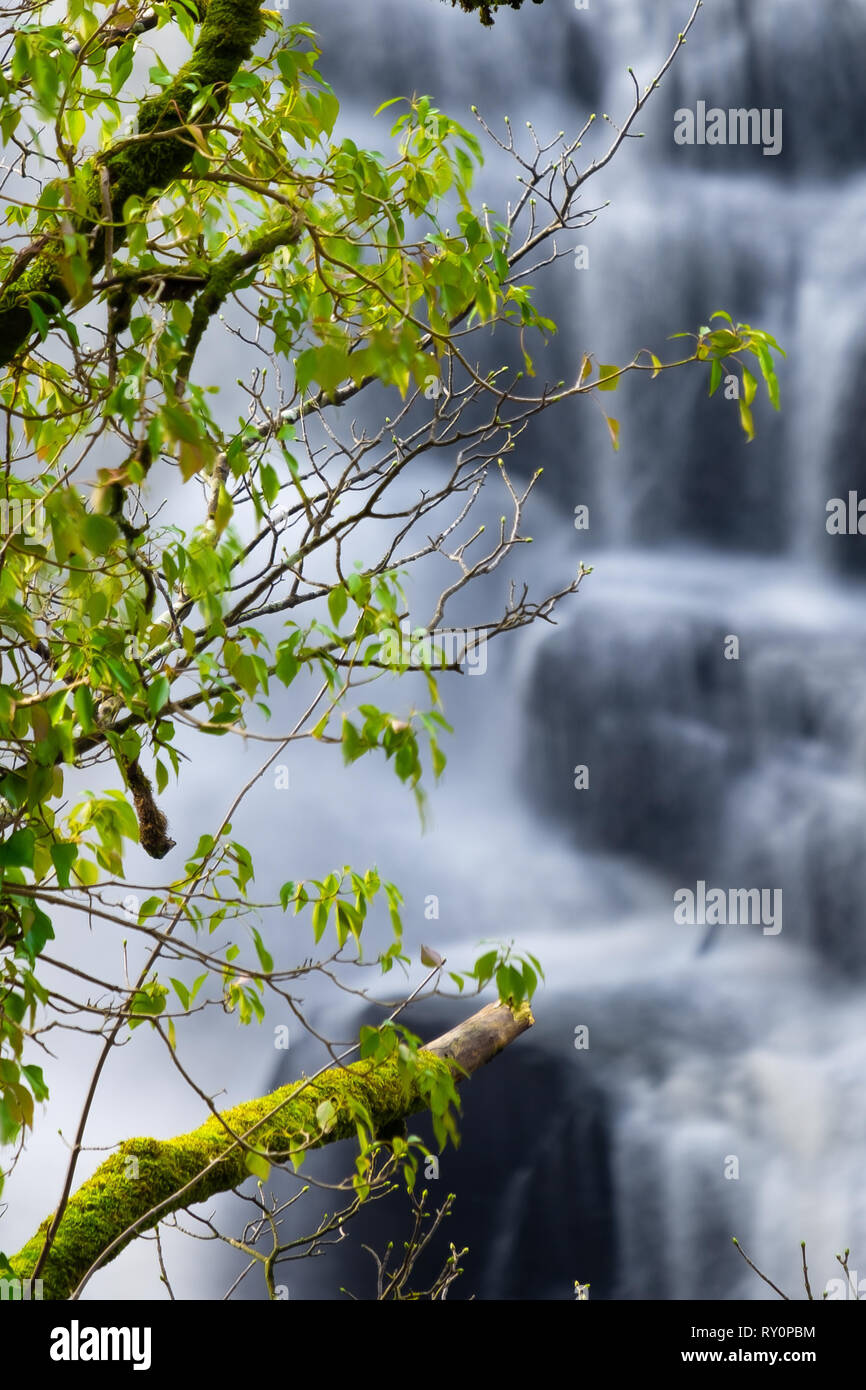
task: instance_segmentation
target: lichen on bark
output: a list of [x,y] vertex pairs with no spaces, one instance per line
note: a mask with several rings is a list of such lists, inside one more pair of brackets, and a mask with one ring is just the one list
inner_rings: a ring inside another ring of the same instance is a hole
[[[107,170],[113,229],[113,245],[116,250],[126,238],[121,212],[128,198],[135,196],[145,200],[156,196],[188,167],[196,147],[183,133],[183,126],[195,97],[203,87],[213,86],[217,104],[225,104],[228,84],[250,55],[265,26],[261,14],[262,0],[198,0],[197,8],[202,21],[194,52],[169,86],[141,102],[138,114],[138,134],[157,138],[121,142],[87,160],[76,173],[76,207],[70,219],[73,231],[88,239],[88,260],[92,274],[102,265],[105,255],[105,219],[101,169]],[[29,304],[34,298],[50,318],[54,300],[63,308],[72,296],[62,265],[65,255],[62,228],[45,238],[32,256],[23,255],[19,267],[0,293],[0,366],[9,365],[33,331]]]
[[[138,1138],[126,1140],[70,1198],[41,1274],[44,1299],[68,1300],[92,1265],[117,1241],[111,1260],[139,1234],[157,1225],[167,1215],[233,1189],[252,1177],[246,1165],[247,1148],[237,1138],[275,1160],[285,1160],[300,1147],[312,1148],[357,1135],[356,1116],[360,1106],[369,1117],[375,1135],[387,1130],[403,1117],[427,1109],[429,1102],[422,1090],[421,1075],[451,1077],[452,1064],[431,1052],[421,1051],[422,1071],[406,1083],[394,1058],[375,1064],[365,1061],[325,1071],[316,1078],[296,1082],[210,1118],[196,1130],[169,1140]],[[21,1281],[32,1277],[53,1217],[48,1216],[28,1243],[11,1260],[13,1272]],[[316,1112],[324,1100],[334,1107],[325,1132]]]

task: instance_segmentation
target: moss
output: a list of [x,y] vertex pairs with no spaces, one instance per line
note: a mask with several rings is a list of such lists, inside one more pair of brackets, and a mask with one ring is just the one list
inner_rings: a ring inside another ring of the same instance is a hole
[[205,285],[196,301],[184,351],[178,363],[177,374],[178,382],[186,382],[195,356],[210,319],[216,314],[236,283],[249,268],[281,246],[292,244],[298,240],[304,225],[302,212],[298,209],[290,212],[273,226],[253,238],[249,248],[243,252],[229,252],[211,268]]
[[[42,1273],[44,1298],[68,1299],[92,1264],[121,1236],[113,1258],[140,1232],[153,1228],[166,1215],[235,1188],[249,1178],[244,1149],[235,1143],[232,1134],[247,1136],[247,1142],[278,1160],[306,1141],[310,1148],[355,1136],[354,1111],[359,1104],[365,1107],[378,1134],[404,1117],[426,1108],[426,1101],[415,1083],[408,1090],[392,1059],[376,1066],[366,1061],[327,1071],[314,1080],[297,1082],[225,1112],[221,1118],[211,1117],[195,1131],[164,1141],[144,1137],[126,1140],[70,1198]],[[16,1275],[23,1279],[32,1276],[53,1217],[47,1217],[34,1236],[10,1262]],[[324,1100],[332,1101],[335,1123],[322,1135],[315,1112]],[[431,1053],[421,1053],[429,1068],[450,1076],[449,1063]],[[131,1224],[141,1221],[136,1233],[123,1235]],[[148,1215],[156,1205],[162,1207],[157,1215]]]
[[[224,104],[227,94],[226,85],[249,57],[265,26],[260,12],[262,0],[199,0],[198,9],[204,18],[193,54],[168,87],[142,102],[139,111],[139,134],[174,129],[187,114],[200,86],[215,85],[217,102]],[[115,220],[114,247],[122,245],[125,230],[120,220],[125,202],[131,195],[146,199],[161,191],[188,166],[193,153],[188,140],[170,137],[141,144],[137,143],[95,156],[75,172],[79,205],[73,229],[91,238],[90,263],[93,272],[104,262],[105,249],[100,172],[102,167],[108,170],[110,197]],[[0,295],[0,366],[9,364],[30,335],[32,323],[27,303],[35,296],[52,295],[64,306],[71,296],[58,268],[63,242],[51,237]]]
[[[494,21],[492,12],[508,7],[518,11],[522,6],[524,0],[451,0],[452,7],[458,6],[466,13],[478,13],[482,24],[486,26],[492,26]],[[536,4],[541,4],[544,0],[532,0]]]
[[[265,29],[260,12],[262,0],[210,0],[199,40],[189,62],[182,67],[173,83],[156,95],[143,101],[138,112],[138,133],[145,134],[176,127],[180,115],[185,121],[199,86],[223,86],[228,83],[251,54],[255,43]],[[169,139],[142,146],[132,146],[104,158],[110,173],[113,204],[120,210],[129,195],[145,196],[149,188],[162,189],[186,167],[191,157],[188,140]],[[217,91],[217,98],[222,105],[226,93]]]

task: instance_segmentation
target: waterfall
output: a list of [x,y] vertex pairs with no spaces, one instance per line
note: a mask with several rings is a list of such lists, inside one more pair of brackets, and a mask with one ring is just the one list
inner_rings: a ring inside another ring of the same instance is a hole
[[[792,1294],[798,1293],[799,1240],[806,1239],[818,1287],[834,1277],[836,1249],[866,1250],[866,1118],[860,1099],[866,1059],[866,932],[866,649],[859,538],[827,535],[826,503],[861,484],[859,381],[866,305],[862,228],[866,182],[855,153],[864,112],[857,69],[866,47],[866,4],[838,4],[829,16],[802,0],[762,7],[722,0],[705,6],[695,33],[641,125],[647,137],[626,147],[587,199],[612,203],[585,234],[591,268],[579,274],[566,257],[542,292],[562,330],[547,371],[571,371],[585,349],[613,362],[698,324],[719,307],[774,333],[786,348],[781,415],[760,404],[756,441],[741,438],[734,409],[695,374],[621,386],[622,452],[612,456],[596,412],[574,405],[539,422],[523,467],[546,466],[537,573],[557,577],[580,558],[596,570],[554,631],[527,635],[505,663],[506,693],[486,687],[488,726],[516,703],[497,755],[468,741],[441,808],[439,875],[460,907],[444,936],[513,935],[548,967],[535,1031],[468,1087],[462,1150],[443,1156],[441,1185],[459,1198],[448,1238],[471,1246],[465,1290],[484,1298],[569,1298],[578,1278],[599,1298],[763,1298],[765,1290],[733,1249],[732,1235]],[[552,6],[503,15],[492,34],[466,34],[457,15],[432,15],[423,54],[406,59],[406,80],[447,109],[476,100],[486,116],[575,129],[591,108],[622,112],[628,62],[644,77],[669,48],[688,6],[617,1],[579,13]],[[783,109],[784,147],[777,159],[750,148],[692,149],[674,145],[673,111],[696,103]],[[771,935],[759,925],[677,925],[673,893],[695,886],[782,890],[783,930]],[[339,37],[369,84],[398,91],[399,48],[376,50],[383,27],[400,32],[399,5],[378,2],[373,25],[340,12]],[[363,1256],[345,1256],[340,1279],[370,1289]],[[419,1032],[441,1028],[441,1008],[417,1014]],[[336,38],[335,6],[323,4],[318,27]],[[329,1296],[325,1266],[301,1297]],[[372,1245],[389,1229],[382,1213],[364,1229]],[[577,504],[590,506],[590,530],[572,529]],[[484,779],[495,774],[506,792],[484,798]],[[576,766],[589,767],[589,789],[575,790]],[[583,1025],[590,1047],[574,1046]]]
[[[799,1240],[806,1239],[815,1289],[836,1275],[834,1252],[850,1245],[853,1267],[866,1263],[866,1115],[861,1098],[866,1064],[866,620],[862,589],[866,541],[826,532],[826,501],[866,487],[861,380],[866,354],[866,171],[859,153],[865,110],[866,1],[707,0],[693,34],[631,140],[585,196],[610,205],[584,233],[589,270],[566,258],[539,282],[540,301],[561,330],[537,362],[540,378],[573,374],[584,350],[621,363],[645,345],[665,357],[670,332],[695,329],[717,308],[774,333],[789,353],[781,369],[782,413],[757,403],[757,440],[745,443],[733,408],[699,371],[623,383],[616,398],[623,448],[614,455],[597,410],[582,400],[538,419],[514,467],[546,470],[514,577],[529,573],[538,593],[568,581],[581,560],[596,567],[553,629],[542,626],[493,645],[485,678],[442,685],[456,728],[443,785],[431,795],[432,830],[423,838],[390,774],[361,764],[346,771],[304,745],[291,766],[302,809],[284,820],[254,804],[235,825],[275,881],[373,861],[405,890],[407,946],[429,939],[458,969],[482,938],[512,938],[541,957],[547,981],[535,1000],[537,1026],[465,1087],[462,1148],[444,1152],[433,1196],[458,1195],[445,1237],[471,1250],[451,1297],[572,1299],[574,1280],[591,1284],[592,1299],[763,1298],[765,1289],[734,1251],[732,1235],[789,1294],[799,1291]],[[292,3],[291,20],[311,22],[323,40],[323,71],[342,100],[344,132],[381,149],[389,119],[371,114],[387,97],[422,93],[469,126],[472,102],[497,129],[531,120],[541,134],[578,131],[590,110],[621,117],[632,96],[628,65],[646,82],[688,18],[689,0],[592,0],[588,11],[553,2],[500,11],[492,31],[435,0]],[[108,1087],[95,1110],[94,1145],[140,1130],[168,1135],[189,1128],[189,1091],[165,1071],[160,1050],[145,1050],[139,1088]],[[278,1069],[249,1029],[226,1057],[225,1033],[193,1026],[190,1069],[235,1102],[323,1060],[299,1044]],[[673,112],[697,103],[783,110],[784,149],[677,147]],[[334,1298],[341,1284],[370,1297],[372,1265],[359,1242],[383,1248],[403,1208],[382,1203],[364,1215],[351,1248],[289,1269],[291,1299]],[[782,890],[783,930],[675,921],[675,892],[713,888]],[[214,784],[253,764],[223,742],[217,771],[192,767],[165,805],[175,825],[214,805]],[[153,1259],[135,1246],[92,1284],[92,1296],[153,1296]],[[198,1296],[219,1296],[231,1280],[172,1241]],[[445,1031],[472,1006],[433,1001],[410,1016],[422,1037]],[[501,208],[513,188],[514,169],[491,157],[477,196]],[[22,1241],[56,1196],[56,1166],[19,1215]],[[315,1022],[323,1036],[357,1036],[358,1017],[323,1003]],[[352,1165],[344,1144],[309,1161],[312,1172],[340,1178]],[[574,530],[576,505],[590,507],[590,530]],[[438,895],[440,920],[424,920],[425,896]],[[575,789],[575,768],[589,768],[589,788]],[[587,143],[588,159],[603,147],[600,127]],[[36,1173],[48,1169],[36,1135]]]

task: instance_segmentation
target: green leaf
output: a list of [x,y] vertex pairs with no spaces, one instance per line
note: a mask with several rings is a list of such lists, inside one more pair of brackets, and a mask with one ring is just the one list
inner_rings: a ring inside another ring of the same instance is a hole
[[269,1162],[262,1153],[255,1151],[250,1151],[245,1156],[245,1165],[247,1169],[252,1175],[265,1182],[269,1179],[271,1166]]
[[100,556],[108,553],[118,536],[118,529],[114,522],[111,518],[94,513],[86,515],[81,527],[81,533],[84,544],[91,553]]
[[779,383],[775,372],[771,354],[765,342],[757,340],[753,349],[757,357],[771,403],[776,410],[780,410]]
[[27,910],[32,916],[32,921],[24,937],[22,944],[31,961],[35,962],[36,957],[40,955],[47,942],[55,938],[53,926],[49,918],[34,904]]
[[330,713],[326,712],[310,733],[313,739],[320,740],[326,732],[328,723],[330,719]]
[[327,926],[328,914],[329,911],[327,902],[320,900],[313,906],[312,919],[312,927],[314,936],[314,940],[318,943],[321,939]]
[[167,994],[167,990],[155,982],[152,982],[134,994],[131,1007],[131,1014],[138,1017],[131,1017],[129,1021],[130,1027],[134,1028],[143,1021],[143,1017],[157,1017],[163,1013]]
[[373,116],[376,116],[394,104],[407,99],[402,97],[395,97],[385,101],[374,111]]
[[152,715],[157,715],[167,702],[170,694],[170,682],[166,676],[160,675],[152,682],[147,692],[147,703]]
[[136,694],[137,690],[136,680],[137,672],[131,671],[119,661],[113,658],[108,658],[105,663],[121,689],[127,696]]
[[515,1004],[520,1003],[525,995],[525,988],[522,974],[512,966],[506,963],[501,963],[496,971],[496,984],[500,999],[504,1001],[511,999]]
[[538,978],[536,973],[528,961],[522,961],[522,972],[526,997],[531,1000],[538,984]]
[[194,418],[187,410],[180,406],[165,403],[161,412],[171,433],[176,440],[195,446],[201,442],[199,427]]
[[48,335],[50,328],[49,320],[37,302],[34,296],[27,301],[27,304],[33,324],[43,342]]
[[190,1003],[190,994],[185,984],[172,976],[170,981],[177,995],[184,1010],[188,1010]]
[[337,935],[338,943],[342,948],[350,934],[359,942],[363,924],[362,919],[354,906],[338,898],[335,907],[335,924]]
[[275,665],[275,673],[280,681],[286,686],[290,685],[298,673],[300,666],[291,649],[284,644],[280,644]]
[[271,973],[274,968],[274,960],[265,947],[259,932],[256,928],[251,928],[256,951],[258,958],[263,970],[267,973]]
[[112,94],[117,95],[125,84],[132,70],[134,59],[134,42],[127,42],[120,47],[109,63],[109,76]]
[[709,395],[713,396],[721,382],[723,373],[722,364],[719,359],[714,359],[711,366],[709,391]]
[[491,979],[495,969],[499,954],[496,949],[486,953],[476,961],[475,967],[471,973],[481,986]]
[[38,1065],[30,1064],[21,1066],[21,1074],[27,1081],[36,1100],[40,1102],[49,1099],[49,1088],[45,1082],[42,1070]]
[[71,843],[55,843],[50,846],[51,859],[55,869],[59,886],[63,889],[68,888],[72,869],[78,854],[78,846]]
[[741,397],[739,401],[739,413],[742,428],[749,442],[753,440],[755,436],[755,431],[752,413],[744,397]]
[[618,420],[612,417],[605,417],[611,440],[614,450],[618,451],[620,447],[620,425]]
[[26,828],[14,831],[11,836],[0,844],[0,868],[20,867],[32,869],[35,849],[35,837],[32,831]]
[[65,115],[66,125],[70,140],[76,145],[80,143],[85,133],[86,127],[86,118],[84,112],[76,108],[67,108]]
[[344,716],[342,728],[342,752],[344,764],[349,765],[369,751],[369,745],[359,734],[356,728],[348,717]]
[[232,518],[234,511],[234,504],[224,484],[220,483],[218,491],[216,504],[212,516],[213,523],[216,534],[221,535]]
[[76,717],[83,733],[88,734],[95,729],[94,704],[91,692],[88,686],[82,685],[75,688],[73,699],[73,703]]
[[327,1133],[335,1126],[337,1113],[334,1105],[331,1100],[325,1100],[317,1107],[316,1114],[316,1119],[319,1126],[323,1133]]
[[724,357],[740,351],[744,346],[739,334],[725,330],[716,330],[708,335],[707,346],[715,355]]
[[212,835],[206,833],[201,835],[192,857],[193,860],[201,860],[212,851],[215,841]]
[[620,378],[621,370],[618,366],[610,364],[599,364],[599,374],[598,391],[615,391],[618,387]]
[[269,506],[273,506],[279,494],[280,486],[279,479],[275,469],[270,464],[263,462],[260,466],[259,477],[262,493]]
[[93,887],[99,880],[99,872],[98,868],[91,860],[80,857],[75,862],[74,870],[75,875],[81,884],[87,887]]
[[754,400],[758,387],[757,379],[749,372],[747,368],[743,367],[742,371],[743,377],[745,402],[747,406],[751,406]]
[[537,957],[530,952],[526,952],[526,956],[533,966],[540,978],[545,979],[544,971]]
[[331,590],[328,596],[328,607],[332,622],[337,628],[347,610],[348,604],[348,595],[345,588],[338,586]]

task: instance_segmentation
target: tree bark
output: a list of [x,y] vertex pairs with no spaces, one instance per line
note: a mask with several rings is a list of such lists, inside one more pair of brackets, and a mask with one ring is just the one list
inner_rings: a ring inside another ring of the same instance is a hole
[[[141,1233],[156,1226],[165,1216],[239,1186],[252,1176],[245,1160],[250,1149],[274,1161],[289,1159],[292,1153],[356,1136],[355,1109],[362,1104],[377,1134],[412,1114],[428,1109],[423,1078],[416,1077],[407,1088],[393,1058],[377,1065],[368,1060],[325,1071],[316,1078],[298,1081],[210,1118],[196,1130],[165,1141],[148,1138],[127,1139],[71,1197],[41,1273],[43,1299],[68,1300],[93,1265],[107,1263]],[[418,1054],[425,1060],[428,1084],[439,1072],[460,1081],[488,1062],[535,1022],[527,1002],[516,1008],[500,1003],[489,1005],[431,1043]],[[32,1238],[10,1262],[15,1276],[23,1281],[31,1277],[53,1218],[49,1215]],[[316,1112],[327,1100],[332,1107],[324,1126]]]
[[[199,87],[213,84],[216,101],[224,103],[228,84],[250,55],[264,28],[260,11],[268,0],[190,0],[189,7],[202,19],[198,40],[189,62],[182,67],[172,85],[140,103],[138,117],[138,135],[152,138],[131,142],[125,140],[85,161],[77,171],[74,190],[61,188],[70,213],[64,225],[39,236],[20,252],[0,290],[0,367],[9,366],[31,337],[35,327],[29,306],[32,301],[49,321],[53,321],[74,296],[77,308],[90,297],[85,285],[75,295],[63,236],[70,228],[87,239],[89,268],[92,276],[104,265],[108,245],[112,253],[125,242],[124,205],[130,196],[152,202],[190,163],[197,148],[183,127]],[[524,0],[450,0],[468,13],[478,13],[483,25],[493,25],[493,12],[506,7],[519,10]],[[137,26],[137,31],[154,27],[149,15]],[[112,225],[110,242],[106,235],[108,221]]]
[[[197,148],[183,127],[198,89],[213,83],[215,99],[222,105],[227,93],[227,85],[249,57],[264,28],[260,12],[264,0],[198,0],[195,7],[202,19],[198,40],[190,59],[167,88],[141,102],[138,112],[138,134],[146,139],[120,140],[115,146],[88,159],[76,172],[75,191],[65,190],[77,206],[70,206],[67,226],[88,240],[88,264],[92,275],[103,265],[106,255],[106,193],[109,204],[113,251],[125,242],[124,205],[130,196],[151,201],[188,167]],[[0,366],[9,365],[34,331],[29,305],[34,300],[50,321],[73,297],[62,225],[36,240],[18,256],[0,292]],[[83,288],[78,301],[85,302],[88,294]]]

